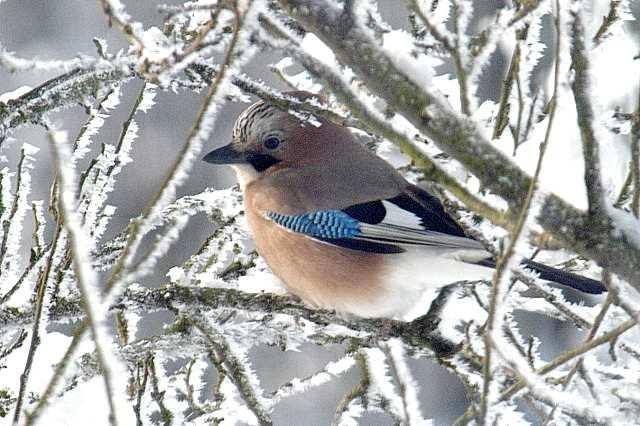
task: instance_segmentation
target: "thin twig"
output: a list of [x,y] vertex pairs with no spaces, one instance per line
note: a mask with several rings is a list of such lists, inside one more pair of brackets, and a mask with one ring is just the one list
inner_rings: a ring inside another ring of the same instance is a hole
[[0,348],[2,349],[0,353],[0,359],[6,358],[9,355],[16,349],[22,346],[28,335],[27,329],[20,329],[15,335],[11,343],[7,346],[1,345]]
[[[146,390],[149,373],[149,365],[144,359],[140,359],[136,365],[136,374],[134,378],[135,390],[136,398],[136,402],[133,407],[134,412],[136,417],[136,426],[143,426],[141,410],[142,398]],[[149,353],[147,356],[151,356]]]
[[172,424],[173,417],[173,413],[168,409],[164,403],[165,392],[160,390],[159,385],[158,376],[156,371],[154,357],[150,352],[145,360],[145,364],[147,365],[151,384],[151,397],[156,403],[159,409],[162,423],[167,426]]
[[[635,319],[630,319],[621,324],[608,332],[558,356],[542,367],[535,370],[538,375],[544,375],[564,365],[570,361],[604,344],[609,343],[617,338],[638,324]],[[501,402],[509,400],[515,396],[520,390],[524,389],[527,385],[523,379],[519,379],[516,383],[512,385],[503,392],[496,402]],[[454,424],[459,425],[466,424],[474,418],[475,414],[475,408],[472,404],[466,411]]]
[[129,21],[129,17],[125,11],[123,6],[119,0],[100,0],[101,5],[105,14],[107,17],[110,26],[114,24],[127,36],[134,40],[138,47],[143,47],[144,45],[140,34],[136,31],[134,31],[134,25]]
[[344,414],[348,412],[351,405],[360,401],[366,410],[367,404],[367,394],[370,384],[370,380],[366,365],[366,361],[363,352],[359,351],[356,355],[356,359],[360,372],[360,381],[350,391],[346,393],[337,405],[331,425],[337,426],[343,423],[341,421]]
[[85,320],[76,329],[70,344],[62,358],[54,370],[54,372],[45,389],[40,396],[33,410],[26,414],[25,422],[25,426],[31,426],[35,424],[42,413],[45,406],[55,390],[59,382],[62,378],[68,365],[81,342],[85,331],[87,330],[88,324]]
[[49,80],[16,99],[9,101],[6,105],[0,102],[0,145],[10,129],[19,127],[28,124],[43,124],[43,120],[46,114],[72,105],[86,102],[87,96],[91,96],[101,88],[110,83],[124,81],[132,76],[134,72],[123,64],[113,64],[113,66],[105,71],[104,67],[94,67],[86,69],[76,69]]
[[48,133],[54,166],[60,179],[58,203],[59,201],[59,212],[66,230],[73,267],[85,314],[85,319],[93,337],[98,363],[102,371],[110,414],[109,421],[112,425],[116,425],[118,417],[114,400],[113,375],[112,367],[107,361],[109,349],[105,345],[111,345],[110,336],[100,329],[98,322],[104,320],[100,317],[96,318],[96,313],[101,313],[99,295],[93,293],[98,290],[96,283],[97,275],[90,265],[90,260],[83,251],[82,242],[86,236],[82,234],[84,230],[78,222],[79,217],[76,207],[76,203],[74,187],[76,183],[73,179],[73,170],[65,170],[69,165],[65,164],[70,158],[69,152],[65,153],[62,144],[66,141],[59,141],[52,131]]
[[409,6],[414,13],[418,16],[422,23],[436,41],[438,41],[452,57],[454,66],[460,89],[460,101],[462,114],[470,115],[470,103],[468,91],[467,72],[468,66],[463,63],[460,47],[461,32],[465,29],[458,28],[459,20],[459,6],[457,2],[453,2],[453,24],[456,31],[456,37],[452,40],[449,35],[445,34],[431,22],[416,0],[411,0]]
[[[386,355],[392,376],[398,388],[398,392],[402,402],[404,418],[402,420],[409,425],[416,425],[425,422],[421,415],[419,408],[418,395],[417,396],[418,389],[417,384],[413,382],[412,376],[407,376],[409,373],[406,363],[404,350],[401,342],[392,342],[399,349],[394,352],[391,342],[387,342],[382,348]],[[412,418],[415,414],[418,418]]]
[[604,191],[600,174],[601,167],[599,141],[595,138],[594,127],[596,122],[590,95],[591,91],[590,78],[590,63],[585,44],[585,32],[582,21],[581,12],[572,10],[573,21],[571,27],[572,42],[571,47],[572,66],[575,71],[575,77],[571,85],[576,105],[577,118],[580,130],[585,164],[584,171],[584,179],[588,198],[589,212],[594,217],[602,216],[604,207]]
[[[166,183],[172,180],[176,171],[181,163],[184,153],[189,150],[195,136],[199,131],[210,104],[217,92],[229,65],[238,35],[240,31],[239,16],[236,15],[237,23],[232,40],[228,48],[223,69],[217,76],[206,95],[188,139],[163,182],[161,189],[153,198],[146,207],[141,218],[132,222],[128,230],[127,241],[105,285],[105,295],[109,295],[124,275],[128,272],[130,259],[135,252],[141,238],[139,230],[152,211],[156,209],[156,205],[163,195],[166,188]],[[62,361],[56,365],[53,376],[47,386],[46,391],[42,396],[32,414],[31,421],[35,421],[46,404],[46,399],[57,386],[68,361],[70,360],[87,328],[87,324],[85,320],[78,328]]]
[[4,267],[7,247],[7,243],[9,240],[10,228],[13,222],[15,224],[14,218],[18,211],[18,207],[22,199],[22,182],[25,171],[25,159],[27,155],[24,148],[21,151],[19,162],[17,167],[18,171],[12,206],[8,215],[2,223],[2,240],[0,244],[0,277]]
[[582,329],[588,329],[592,326],[590,322],[572,310],[567,304],[557,300],[557,297],[553,294],[543,289],[535,280],[520,272],[516,271],[515,273],[515,277],[535,292],[535,296],[539,296],[543,298],[559,312],[562,318],[566,319],[574,323],[575,326]]
[[131,222],[128,232],[127,242],[105,285],[105,292],[109,294],[119,281],[131,270],[135,270],[135,265],[130,264],[136,252],[142,237],[141,233],[147,225],[147,223],[157,209],[159,203],[170,189],[170,184],[186,158],[186,154],[190,152],[203,127],[204,121],[208,111],[212,106],[212,101],[216,96],[230,66],[240,32],[241,24],[240,12],[234,8],[234,15],[235,19],[233,35],[226,52],[221,71],[217,74],[208,91],[202,103],[196,119],[191,129],[186,142],[178,153],[176,159],[160,184],[160,188],[145,207],[140,218]]
[[196,402],[194,395],[194,387],[191,383],[191,377],[193,366],[196,362],[196,358],[193,358],[188,362],[185,374],[185,379],[186,397],[190,408],[196,415],[204,413],[204,411]]
[[631,142],[630,176],[633,183],[633,187],[631,209],[636,218],[640,217],[640,89],[639,87],[638,92],[636,108],[633,118],[631,132],[630,136]]
[[45,268],[41,271],[36,284],[36,298],[34,319],[29,350],[22,375],[20,377],[20,385],[14,413],[13,422],[15,424],[19,423],[22,407],[22,405],[34,357],[40,342],[40,332],[42,316],[42,311],[44,307],[46,290],[51,271],[51,267],[59,238],[59,236],[62,231],[62,224],[58,223],[55,229],[53,240]]
[[[605,317],[607,312],[613,301],[613,297],[612,293],[609,293],[604,301],[600,310],[595,319],[586,339],[587,342],[593,339],[597,333]],[[565,377],[562,384],[563,390],[566,389],[577,372],[583,365],[583,359],[585,358],[580,357],[573,366],[570,371]],[[562,407],[560,407],[556,404],[546,417],[543,423],[543,426],[550,424],[557,409]],[[602,281],[608,281],[607,279]]]
[[216,356],[225,368],[228,377],[234,384],[249,410],[254,414],[260,425],[271,425],[272,421],[266,411],[262,406],[258,397],[255,393],[243,364],[232,352],[228,344],[223,337],[199,321],[189,317],[189,322],[204,335]]
[[[10,299],[12,295],[16,292],[29,276],[36,266],[42,263],[41,261],[45,256],[48,252],[48,249],[44,249],[32,258],[29,265],[26,267],[18,279],[15,283],[4,295],[0,296],[0,305],[4,304],[4,303]],[[42,269],[41,265],[38,269]]]
[[510,237],[510,242],[503,255],[498,258],[495,271],[489,307],[489,315],[485,327],[484,335],[485,349],[485,356],[483,368],[483,387],[479,410],[479,421],[483,424],[487,424],[488,420],[489,395],[491,382],[493,378],[493,370],[491,365],[492,345],[492,336],[495,329],[500,330],[495,326],[502,323],[502,318],[498,318],[499,310],[498,304],[506,302],[503,298],[506,291],[501,288],[505,283],[503,277],[510,261],[516,254],[516,246],[519,242],[521,234],[530,215],[530,209],[536,189],[544,158],[549,141],[555,115],[557,94],[559,79],[559,54],[561,34],[560,27],[560,17],[559,0],[556,0],[557,13],[556,20],[556,56],[555,60],[553,93],[550,103],[550,111],[545,136],[540,146],[539,156],[536,167],[527,196],[523,204],[519,219]]
[[[609,343],[627,331],[634,327],[637,323],[636,319],[631,319],[622,323],[618,326],[608,332],[558,356],[544,366],[535,370],[538,375],[544,375],[550,372],[572,360],[606,343]],[[525,381],[521,379],[516,383],[504,391],[499,397],[499,401],[505,401],[510,399],[518,392],[523,389],[526,385]]]
[[500,95],[499,107],[493,132],[492,139],[498,139],[509,123],[509,113],[511,109],[509,101],[515,77],[518,72],[520,58],[521,54],[520,43],[518,39],[512,55],[510,64],[505,77],[502,82],[502,85]]
[[272,407],[283,399],[295,395],[308,391],[311,387],[315,387],[323,384],[329,381],[330,379],[346,373],[356,364],[356,360],[352,353],[347,353],[345,356],[336,361],[331,362],[327,364],[320,370],[304,378],[297,377],[292,380],[288,381],[270,393],[270,407]]
[[600,44],[607,36],[610,29],[612,25],[616,23],[620,18],[618,14],[618,8],[621,2],[620,0],[611,0],[608,14],[605,16],[603,16],[603,20],[601,24],[593,38],[593,43],[596,45]]

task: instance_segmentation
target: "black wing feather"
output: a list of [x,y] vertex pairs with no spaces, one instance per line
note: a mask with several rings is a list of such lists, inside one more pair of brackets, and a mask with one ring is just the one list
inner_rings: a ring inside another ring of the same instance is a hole
[[394,244],[390,243],[389,244],[364,240],[346,239],[347,238],[339,239],[315,238],[321,241],[334,245],[354,250],[373,253],[384,254],[392,254],[405,252],[405,249]]
[[[424,230],[433,231],[455,236],[466,237],[465,233],[452,217],[446,213],[439,199],[418,187],[410,184],[404,193],[400,194],[395,197],[385,200],[413,214],[420,219],[420,224]],[[338,246],[360,251],[383,254],[401,253],[406,250],[393,242],[370,241],[350,239],[317,239]],[[388,213],[381,199],[350,206],[342,210],[353,218],[363,223],[374,225],[382,223]]]
[[386,215],[386,210],[383,204],[380,200],[353,205],[342,210],[353,218],[361,222],[369,224],[377,224],[383,221]]
[[443,206],[439,199],[426,191],[414,185],[409,185],[405,192],[393,198],[386,200],[403,209],[412,213],[421,219],[421,225],[428,230],[461,237],[467,237],[464,231],[450,215],[445,211]]

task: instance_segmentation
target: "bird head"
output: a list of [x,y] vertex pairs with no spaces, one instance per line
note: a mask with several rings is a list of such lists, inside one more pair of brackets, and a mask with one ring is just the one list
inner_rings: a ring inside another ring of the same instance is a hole
[[[338,147],[346,137],[343,133],[348,130],[319,118],[320,126],[315,125],[288,112],[263,101],[259,101],[244,110],[235,122],[232,142],[207,154],[202,160],[214,164],[227,164],[234,167],[241,183],[246,184],[255,179],[278,170],[303,167],[328,161],[334,162],[337,158]],[[303,100],[316,96],[307,92],[288,92],[287,95]]]

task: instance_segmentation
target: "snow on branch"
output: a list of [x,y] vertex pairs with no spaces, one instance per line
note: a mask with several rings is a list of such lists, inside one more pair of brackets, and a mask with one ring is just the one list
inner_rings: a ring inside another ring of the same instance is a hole
[[[83,227],[77,211],[77,201],[75,197],[77,183],[75,176],[74,164],[71,160],[70,152],[67,146],[66,135],[51,131],[49,137],[55,165],[60,177],[58,201],[63,224],[68,233],[71,247],[72,261],[82,301],[83,307],[95,345],[98,362],[103,374],[110,414],[109,417],[112,424],[123,423],[125,418],[126,404],[115,389],[122,389],[125,383],[126,369],[119,359],[119,355],[115,352],[114,343],[105,322],[108,317],[105,304],[101,300],[102,291],[98,283],[98,275],[92,267],[92,263],[86,254],[91,252],[92,241]],[[14,422],[18,421],[15,416]]]

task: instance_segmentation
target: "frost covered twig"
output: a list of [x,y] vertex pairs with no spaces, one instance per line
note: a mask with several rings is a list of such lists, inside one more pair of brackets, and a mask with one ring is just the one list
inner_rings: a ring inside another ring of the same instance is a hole
[[81,55],[76,58],[68,60],[50,60],[28,59],[22,58],[17,56],[13,53],[8,51],[0,44],[0,66],[10,72],[29,71],[54,71],[69,72],[73,70],[90,68],[95,66],[101,60],[91,57]]
[[[188,306],[195,309],[210,310],[229,308],[251,313],[277,313],[304,319],[321,326],[335,325],[366,334],[362,339],[362,344],[370,344],[378,339],[382,340],[393,337],[401,338],[406,344],[413,347],[430,349],[443,356],[456,350],[455,343],[443,341],[442,338],[431,333],[437,328],[439,320],[437,313],[441,306],[434,306],[426,315],[408,323],[394,320],[354,318],[348,319],[338,316],[334,312],[314,309],[291,297],[272,294],[256,294],[225,288],[190,287],[170,285],[158,288],[126,290],[111,308],[138,311],[165,309],[174,310],[180,306]],[[82,317],[82,310],[79,300],[65,300],[64,305],[53,306],[50,311],[50,321]],[[18,312],[11,310],[0,310],[0,326],[15,326],[33,321],[34,311],[25,309]],[[473,284],[466,282],[462,282],[457,284]]]
[[98,275],[93,269],[86,250],[91,244],[85,230],[82,226],[76,207],[75,190],[76,184],[73,167],[68,150],[64,145],[67,141],[53,132],[50,132],[49,136],[55,166],[60,177],[59,193],[59,211],[70,242],[73,265],[88,326],[91,332],[95,345],[98,360],[104,379],[110,414],[109,419],[110,423],[114,425],[122,423],[123,407],[118,407],[117,401],[118,397],[117,392],[119,382],[124,378],[122,373],[127,370],[120,367],[118,356],[113,350],[113,340],[103,323],[107,318],[107,310],[100,298],[101,291],[98,285]]
[[[184,179],[186,171],[190,168],[201,147],[203,141],[210,132],[218,105],[217,101],[222,98],[224,91],[223,85],[228,78],[224,70],[230,66],[235,46],[243,29],[241,25],[242,17],[239,10],[235,9],[235,27],[231,42],[227,49],[222,71],[217,75],[207,94],[191,131],[177,159],[161,184],[160,189],[144,210],[141,218],[132,222],[128,230],[127,242],[113,268],[105,286],[106,304],[113,300],[126,286],[126,279],[132,265],[132,260],[143,237],[157,219],[158,209],[162,209],[173,196],[177,186]],[[57,366],[51,380],[47,386],[47,390],[39,402],[35,412],[44,407],[44,396],[54,389],[65,368],[65,362],[61,362]],[[86,330],[88,324],[85,320],[77,330],[64,358],[68,360]],[[250,10],[244,14],[257,13]]]
[[[562,354],[535,371],[537,375],[545,375],[558,368],[564,365],[568,362],[600,346],[616,340],[617,338],[637,325],[636,320],[631,319],[622,323],[615,328],[593,339],[588,341],[577,347]],[[498,402],[507,401],[514,397],[514,396],[528,385],[525,380],[520,379],[500,394]],[[474,410],[471,406],[460,419],[456,420],[456,424],[467,424],[473,417]]]
[[[162,420],[165,425],[170,425],[172,422],[173,414],[166,406],[164,402],[165,392],[160,390],[158,382],[158,375],[156,371],[154,356],[148,353],[144,360],[145,365],[145,369],[143,381],[145,385],[146,385],[147,376],[151,383],[151,397],[158,406]],[[142,386],[143,391],[146,386]]]
[[217,74],[206,95],[196,119],[185,144],[179,152],[177,158],[161,183],[159,190],[149,202],[143,211],[142,217],[131,224],[128,234],[128,241],[106,284],[106,288],[109,293],[115,288],[117,293],[118,282],[129,273],[133,257],[136,253],[141,240],[151,223],[155,222],[159,209],[163,208],[175,193],[176,188],[184,179],[188,170],[192,165],[201,148],[203,142],[210,132],[219,106],[218,102],[224,94],[224,85],[229,77],[225,74],[231,65],[236,44],[242,29],[241,25],[242,21],[239,10],[234,9],[235,29],[230,43],[227,49],[221,72]]
[[[16,405],[14,410],[13,423],[17,424],[22,413],[22,407],[25,396],[34,359],[41,340],[41,335],[44,331],[44,321],[42,317],[45,306],[49,305],[46,292],[50,276],[52,269],[53,259],[62,227],[59,217],[55,227],[53,242],[49,251],[49,258],[44,267],[40,269],[36,280],[35,289],[35,298],[34,319],[32,325],[31,338],[28,352],[23,371],[20,377],[20,381]],[[13,293],[23,281],[31,268],[31,265],[16,282],[16,283],[2,298],[3,303],[10,298]],[[35,266],[35,261],[30,264]]]
[[260,392],[256,387],[250,375],[241,359],[233,352],[228,342],[218,333],[193,318],[189,318],[188,321],[205,336],[219,364],[223,365],[227,375],[237,388],[247,406],[255,416],[260,425],[271,425],[272,422],[264,406]]
[[335,362],[330,362],[319,371],[303,379],[297,378],[282,385],[277,389],[271,393],[271,405],[274,405],[284,398],[308,391],[310,388],[318,386],[328,382],[334,378],[346,373],[356,364],[355,357],[351,354],[347,354]]
[[111,82],[119,82],[131,77],[133,72],[124,64],[103,69],[76,69],[52,79],[33,89],[16,99],[9,101],[5,104],[0,101],[0,142],[6,137],[9,130],[30,123],[40,124],[47,113],[76,104],[81,103],[89,96]]
[[[73,339],[59,363],[61,367],[53,369],[55,370],[45,389],[40,396],[37,403],[31,412],[26,413],[25,424],[27,426],[31,426],[37,423],[52,395],[55,391],[68,365],[81,342],[82,338],[78,337]],[[74,333],[74,337],[83,334],[86,330],[87,326],[87,322],[82,322],[80,326],[78,326]]]
[[[254,95],[261,99],[282,109],[288,111],[304,111],[324,118],[338,125],[363,129],[363,125],[353,118],[333,109],[321,99],[300,99],[286,95],[279,91],[269,88],[263,83],[256,81],[245,75],[241,74],[232,76],[231,83],[246,93]],[[213,68],[200,64],[194,64],[191,68],[209,83],[217,73]]]
[[636,107],[630,136],[631,140],[631,154],[630,169],[629,173],[633,187],[631,210],[637,219],[640,217],[640,88],[638,94],[636,101]]
[[399,394],[403,405],[404,417],[407,424],[412,425],[426,425],[427,421],[423,417],[420,408],[418,396],[418,385],[411,376],[405,358],[406,356],[403,345],[395,339],[391,339],[386,343],[384,348],[394,379],[398,386],[399,390]]
[[511,278],[511,269],[517,266],[519,262],[516,251],[523,233],[527,232],[526,224],[532,214],[534,196],[537,190],[537,186],[555,115],[555,106],[559,81],[560,45],[561,40],[560,23],[560,10],[556,18],[556,52],[554,76],[554,85],[545,137],[541,144],[538,159],[528,192],[523,204],[518,221],[510,236],[510,241],[505,251],[498,259],[495,270],[488,316],[484,331],[485,353],[483,364],[483,386],[482,397],[479,410],[479,420],[482,425],[493,421],[488,418],[491,394],[491,383],[494,377],[494,367],[492,363],[492,349],[500,350],[500,343],[503,339],[502,334],[502,325],[504,321],[507,290],[507,285]]
[[596,137],[594,128],[597,124],[594,115],[593,107],[590,97],[590,65],[585,44],[585,33],[580,12],[576,11],[572,13],[573,21],[571,27],[572,38],[571,43],[572,66],[575,71],[575,77],[572,84],[572,89],[575,101],[579,127],[581,132],[585,165],[585,184],[587,191],[589,207],[589,213],[595,217],[602,217],[605,201],[605,195],[600,174],[601,167],[599,142]]
[[136,22],[132,22],[130,15],[126,11],[124,5],[118,0],[100,0],[100,2],[104,12],[108,19],[110,27],[113,23],[127,36],[132,38],[138,47],[143,47],[144,45],[142,32],[142,25]]
[[471,108],[468,79],[468,64],[464,62],[461,50],[460,38],[460,32],[464,32],[465,28],[460,26],[460,6],[459,2],[455,1],[452,6],[453,12],[453,26],[457,30],[457,34],[449,34],[445,27],[432,22],[421,3],[416,0],[411,0],[410,3],[411,10],[417,15],[422,23],[434,39],[441,44],[444,48],[452,57],[454,66],[460,89],[460,100],[461,110],[464,115],[471,115]]
[[360,351],[355,355],[360,372],[360,380],[350,391],[346,393],[337,405],[331,425],[334,426],[340,426],[346,424],[353,423],[364,411],[363,407],[367,405],[367,393],[370,383],[364,355]]
[[[560,355],[542,367],[536,370],[537,375],[544,375],[550,372],[572,360],[604,344],[613,342],[621,335],[637,325],[637,321],[633,318],[622,323],[613,329],[597,337],[586,342],[579,346]],[[526,386],[525,381],[520,381],[506,389],[500,396],[500,401],[504,401],[509,399]]]
[[[8,281],[10,275],[7,271],[15,267],[16,255],[19,248],[14,242],[21,239],[24,218],[28,204],[26,198],[31,190],[31,184],[30,171],[34,147],[27,145],[22,148],[18,165],[18,171],[16,179],[16,185],[11,206],[9,209],[3,208],[2,221],[2,239],[0,243],[0,276]],[[1,177],[3,181],[0,186],[9,184],[6,173],[2,173]],[[12,247],[7,247],[9,243]]]
[[591,327],[591,323],[577,312],[574,312],[565,299],[544,289],[535,280],[523,273],[518,271],[514,271],[514,277],[534,291],[534,295],[542,297],[544,300],[555,308],[559,314],[559,317],[565,320],[568,320],[574,323],[576,327],[583,329],[587,329]]
[[[594,339],[609,309],[613,300],[613,296],[610,292],[604,301],[600,310],[585,340],[587,342]],[[583,366],[583,362],[584,358],[580,357],[574,364],[569,372],[565,377],[562,384],[564,389],[566,389],[575,375]],[[544,424],[548,424],[553,418],[554,413],[558,408],[558,406],[554,406],[545,419]]]
[[607,15],[603,16],[602,23],[593,38],[594,44],[598,44],[603,41],[606,37],[612,25],[614,25],[620,18],[619,14],[619,10],[621,7],[622,0],[610,0],[609,5],[609,11]]
[[[23,371],[20,378],[19,392],[16,401],[16,405],[14,410],[13,423],[17,424],[20,419],[24,397],[26,391],[30,373],[33,362],[40,340],[40,336],[42,328],[42,313],[45,303],[45,296],[46,286],[48,279],[48,274],[41,272],[37,281],[34,319],[32,325],[31,340],[28,353]],[[48,272],[49,268],[45,269]]]

